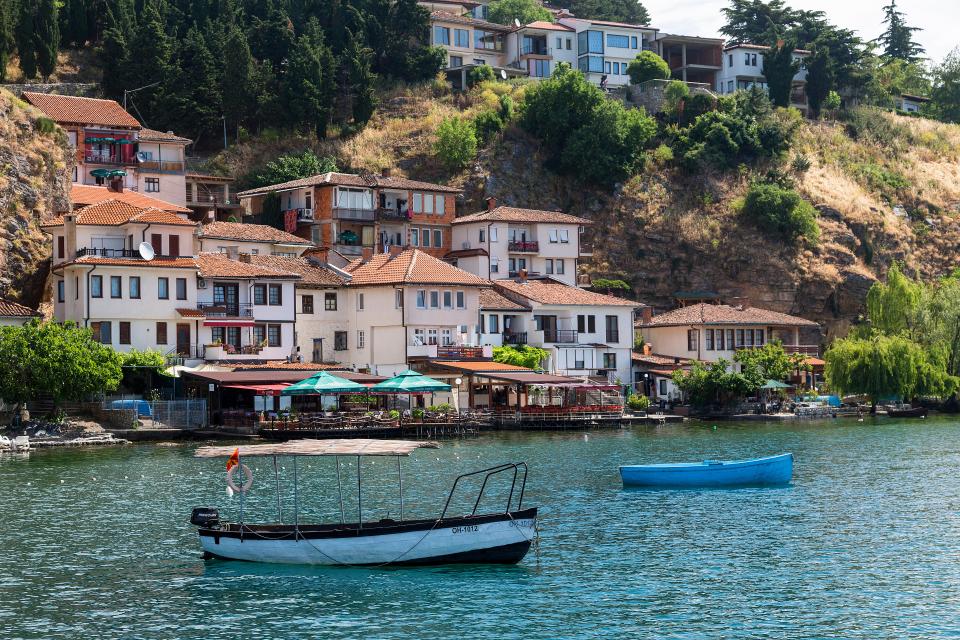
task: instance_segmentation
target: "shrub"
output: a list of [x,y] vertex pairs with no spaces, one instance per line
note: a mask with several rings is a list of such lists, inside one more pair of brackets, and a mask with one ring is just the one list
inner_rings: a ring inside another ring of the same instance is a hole
[[56,130],[57,126],[55,122],[51,119],[46,117],[38,117],[34,124],[35,130],[42,134],[51,134]]
[[477,115],[474,120],[474,125],[478,142],[482,145],[486,144],[498,133],[504,128],[504,122],[496,111],[488,110],[484,110]]
[[575,174],[595,184],[608,186],[626,179],[642,167],[644,149],[657,132],[656,121],[641,110],[627,109],[619,102],[605,100],[591,115],[590,119],[571,136],[563,152],[561,164],[568,173]]
[[520,122],[523,129],[540,140],[554,156],[559,156],[566,144],[568,138],[584,123],[590,120],[595,109],[606,100],[603,93],[595,86],[586,81],[581,72],[570,69],[569,65],[558,65],[552,77],[544,80],[528,90]]
[[634,393],[627,398],[627,406],[633,411],[644,411],[648,409],[651,403],[650,398],[644,395]]
[[477,139],[475,127],[471,120],[458,117],[453,117],[444,120],[437,129],[438,138],[435,147],[436,155],[448,169],[460,169],[476,156],[477,149]]
[[665,144],[661,144],[651,152],[654,161],[662,165],[666,165],[674,160],[674,154],[672,148]]
[[652,51],[643,51],[637,55],[635,59],[629,63],[627,71],[632,84],[640,84],[647,81],[655,79],[668,79],[671,74],[670,68],[666,61]]
[[834,111],[839,109],[842,103],[840,95],[835,91],[831,90],[828,94],[823,104],[823,109]]
[[684,122],[691,122],[701,115],[716,109],[717,103],[713,96],[706,93],[696,93],[691,95],[684,101],[683,114]]
[[910,187],[910,182],[902,173],[870,162],[854,164],[854,174],[872,190],[878,192],[888,200],[894,200],[898,193]]
[[794,241],[800,238],[804,238],[811,242],[816,242],[819,237],[819,229],[816,219],[816,210],[795,191],[776,184],[758,182],[751,185],[741,205],[741,213],[761,228],[779,234],[787,240]]
[[664,90],[665,110],[669,113],[677,113],[681,103],[687,99],[690,95],[690,91],[688,85],[681,81],[676,80],[668,83]]
[[488,19],[493,22],[505,25],[512,25],[515,18],[522,24],[528,24],[535,21],[555,22],[553,14],[542,6],[537,0],[495,0],[488,5]]
[[807,172],[811,167],[812,163],[808,156],[798,152],[791,161],[791,170],[797,174],[802,174]]
[[496,78],[495,72],[491,66],[484,64],[470,68],[467,73],[467,85],[471,88],[485,81],[494,81]]
[[241,179],[243,188],[253,188],[280,183],[338,170],[335,158],[328,156],[319,157],[312,150],[308,149],[298,154],[292,153],[279,156],[265,165],[255,169]]
[[515,115],[514,99],[508,94],[500,95],[499,102],[500,106],[499,113],[501,120],[505,123],[507,123],[514,119]]

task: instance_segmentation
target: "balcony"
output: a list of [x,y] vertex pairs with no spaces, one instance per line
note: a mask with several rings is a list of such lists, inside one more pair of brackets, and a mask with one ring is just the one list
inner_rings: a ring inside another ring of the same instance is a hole
[[375,221],[376,217],[376,210],[372,209],[363,209],[351,208],[335,207],[332,209],[333,215],[336,219],[343,220]]
[[[801,354],[806,356],[817,357],[819,356],[819,345],[801,345],[781,344],[782,347],[785,353],[790,354]],[[761,348],[766,345],[738,345],[734,350]]]
[[492,346],[488,345],[484,346],[440,345],[422,345],[412,344],[407,346],[407,354],[409,358],[426,359],[457,360],[486,360],[492,358]]
[[394,208],[381,207],[376,209],[376,217],[378,220],[385,221],[405,222],[412,218],[408,209],[398,210]]
[[525,332],[510,333],[504,332],[502,335],[502,343],[505,345],[527,345],[527,333]]
[[84,155],[84,163],[111,165],[132,165],[137,163],[132,159],[124,160],[120,154],[108,153],[98,153],[86,152]]
[[545,343],[556,343],[573,344],[578,343],[578,333],[576,330],[554,329],[548,329],[543,331]]
[[296,208],[297,222],[310,222],[314,221],[314,208]]
[[198,302],[196,308],[204,313],[207,318],[252,318],[254,315],[253,311],[254,305],[247,303],[242,304],[238,303],[212,302]]
[[510,241],[508,244],[508,251],[516,253],[537,253],[539,250],[539,245],[538,241]]
[[179,173],[185,171],[185,163],[182,161],[166,161],[145,160],[137,162],[140,170],[148,172],[153,171],[167,173]]
[[[334,250],[345,256],[358,256],[362,254],[365,247],[363,245],[355,244],[338,244],[340,243],[334,245]],[[372,245],[367,248],[374,249]]]
[[227,344],[210,344],[208,345],[199,345],[198,350],[201,358],[207,361],[278,361],[287,359],[290,355],[290,349],[282,347],[273,347],[257,345],[242,345],[238,346]]

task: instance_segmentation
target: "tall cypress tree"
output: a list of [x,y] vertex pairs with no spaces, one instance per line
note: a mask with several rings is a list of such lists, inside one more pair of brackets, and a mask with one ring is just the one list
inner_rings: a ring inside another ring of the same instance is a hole
[[114,15],[113,8],[108,8],[105,28],[100,46],[96,49],[103,72],[101,86],[106,96],[114,98],[120,98],[126,85],[126,67],[129,57],[127,34],[125,32],[120,21]]
[[55,0],[39,0],[35,22],[34,40],[37,57],[37,63],[39,70],[45,79],[49,79],[56,69],[58,52],[60,45],[60,36],[57,4]]
[[192,132],[196,141],[203,145],[205,140],[218,140],[221,125],[222,103],[214,60],[206,46],[204,38],[196,27],[190,29],[183,40],[179,43],[175,62],[168,70],[164,85],[163,112],[156,117],[169,129]]
[[913,40],[913,33],[922,29],[908,26],[905,21],[904,14],[896,9],[896,0],[890,0],[890,4],[883,7],[885,17],[882,24],[887,25],[885,31],[878,37],[877,41],[883,48],[883,56],[892,59],[899,59],[908,62],[917,62],[925,51],[923,47]]
[[779,40],[778,42],[765,51],[762,72],[766,80],[770,99],[776,106],[789,107],[793,79],[800,68],[800,63],[793,59],[794,46]]
[[325,138],[331,107],[326,86],[329,81],[322,62],[325,46],[317,44],[316,38],[304,33],[296,39],[291,49],[281,87],[281,98],[287,109],[289,125],[298,128],[312,127],[318,138]]
[[[164,29],[164,25],[156,5],[149,1],[144,7],[134,34],[129,43],[127,60],[123,67],[123,88],[129,90],[140,88],[156,82],[165,82],[170,76],[169,71],[172,59],[172,47],[171,40]],[[141,90],[133,97],[141,115],[150,122],[163,119],[159,98],[162,94],[162,89],[159,86]]]
[[221,89],[224,114],[229,124],[237,129],[243,124],[244,120],[254,115],[256,111],[252,90],[256,71],[253,59],[245,36],[239,28],[235,26],[228,33],[224,48],[222,82]]
[[34,38],[36,6],[32,0],[22,0],[19,5],[15,29],[14,38],[19,59],[19,64],[25,81],[32,80],[37,74],[37,61]]
[[806,60],[807,76],[806,89],[811,115],[816,118],[820,117],[821,107],[829,93],[834,88],[835,78],[835,72],[834,65],[828,50],[824,47],[817,46]]
[[0,5],[0,82],[6,82],[6,70],[9,57],[13,47],[13,33],[11,27],[12,19],[11,8],[8,4]]
[[373,52],[369,47],[363,46],[358,37],[351,33],[347,47],[342,56],[343,63],[346,67],[346,73],[351,99],[351,109],[354,122],[359,125],[365,125],[373,114],[376,104],[374,85],[376,77],[371,71],[371,60]]

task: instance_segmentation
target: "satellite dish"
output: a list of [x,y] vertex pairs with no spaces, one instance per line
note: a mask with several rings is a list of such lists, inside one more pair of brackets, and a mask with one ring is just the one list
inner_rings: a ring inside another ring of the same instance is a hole
[[514,20],[513,21],[516,28],[520,28],[521,24],[519,20],[520,19],[514,18]]
[[146,261],[150,261],[154,259],[155,253],[153,246],[149,243],[143,242],[139,244],[138,250],[140,257]]
[[147,161],[147,156],[145,152],[139,151],[136,153],[136,157],[138,161],[139,162],[143,162]]
[[507,78],[507,74],[505,70],[503,69],[500,70],[500,75],[503,80],[506,80]]

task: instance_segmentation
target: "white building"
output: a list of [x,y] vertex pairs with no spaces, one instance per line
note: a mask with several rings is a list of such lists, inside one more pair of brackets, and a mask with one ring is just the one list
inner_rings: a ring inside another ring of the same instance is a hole
[[578,43],[576,30],[571,26],[543,21],[536,21],[514,30],[506,39],[506,51],[505,64],[523,70],[530,78],[542,78],[549,77],[560,63],[567,63],[572,68],[577,68],[577,59]]
[[156,198],[182,206],[186,206],[186,170],[185,149],[192,141],[169,132],[164,132],[141,128],[137,135],[136,169],[135,174],[138,191]]
[[631,352],[633,345],[633,311],[640,305],[636,302],[580,289],[549,278],[521,278],[494,281],[495,294],[485,294],[480,316],[481,344],[496,346],[503,344],[525,344],[547,349],[551,355],[546,367],[552,374],[580,377],[602,377],[608,380],[628,383],[631,379]]
[[503,206],[496,206],[496,200],[489,198],[488,210],[454,219],[452,223],[453,250],[447,254],[447,259],[454,262],[460,268],[490,280],[497,280],[516,277],[524,270],[528,276],[544,275],[569,285],[576,285],[579,260],[591,254],[590,248],[581,241],[585,226],[592,224],[591,220],[563,213]]
[[314,245],[309,240],[267,225],[227,222],[211,222],[200,227],[198,232],[199,252],[216,252],[227,253],[234,257],[239,254],[245,254],[297,258]]
[[31,320],[41,317],[39,313],[23,305],[13,301],[5,299],[0,299],[0,326],[18,326],[23,325]]
[[[741,44],[724,47],[721,69],[717,75],[717,92],[721,94],[731,94],[739,90],[745,90],[756,86],[766,90],[767,82],[762,72],[765,52],[769,47],[750,44]],[[808,104],[805,88],[807,72],[802,62],[811,54],[806,50],[797,49],[793,53],[793,58],[801,63],[801,68],[794,77],[791,95],[791,105],[805,112]]]
[[577,68],[584,73],[587,80],[599,85],[604,77],[608,87],[614,87],[628,85],[630,81],[627,71],[628,64],[643,50],[656,50],[657,29],[648,26],[606,21],[566,17],[559,20],[559,24],[571,27],[577,32]]

